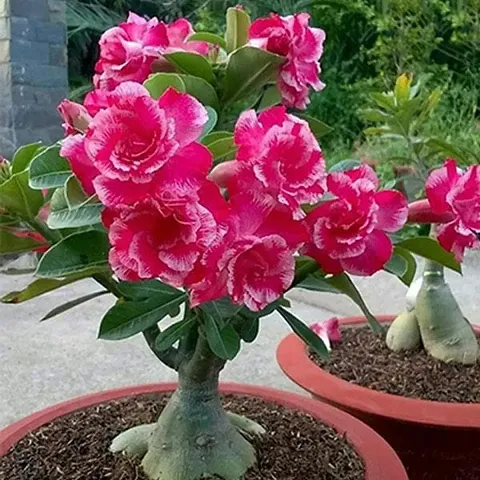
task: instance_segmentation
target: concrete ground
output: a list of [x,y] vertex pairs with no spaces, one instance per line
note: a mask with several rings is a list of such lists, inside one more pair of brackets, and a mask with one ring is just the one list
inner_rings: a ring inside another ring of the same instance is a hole
[[[175,380],[175,373],[156,360],[141,336],[118,342],[95,340],[101,317],[113,303],[113,296],[102,296],[41,324],[37,320],[54,307],[67,301],[98,290],[98,286],[92,280],[85,280],[20,305],[0,305],[0,428],[38,409],[78,395],[128,385]],[[300,392],[298,388],[283,375],[276,363],[274,350],[282,337],[289,332],[289,328],[276,313],[262,320],[260,337],[252,344],[244,346],[239,356],[226,366],[222,380],[264,385]],[[333,316],[360,315],[358,308],[345,296],[298,291],[290,295],[296,315],[308,323],[324,320]],[[355,282],[374,314],[397,313],[403,308],[406,288],[395,278],[382,272],[368,279],[355,278]],[[480,323],[480,251],[467,257],[464,267],[464,277],[448,271],[449,282],[466,316],[474,323]],[[31,281],[31,275],[9,276],[0,273],[0,296],[11,290],[19,290]]]
[[[91,280],[85,280],[19,305],[0,305],[0,428],[34,411],[75,396],[116,387],[145,383],[175,380],[175,373],[159,362],[150,351],[141,336],[118,342],[96,340],[97,331],[101,317],[113,303],[113,296],[102,296],[43,323],[39,323],[39,318],[56,306],[67,301],[98,290],[98,285]],[[245,345],[238,357],[228,364],[222,376],[222,380],[264,385],[300,392],[281,372],[275,361],[275,348],[282,337],[289,332],[289,328],[277,313],[263,319],[259,338],[253,344]],[[307,323],[331,318],[332,313],[320,308],[294,301],[294,312]],[[31,275],[9,276],[0,274],[0,296],[8,291],[19,290],[31,281]]]

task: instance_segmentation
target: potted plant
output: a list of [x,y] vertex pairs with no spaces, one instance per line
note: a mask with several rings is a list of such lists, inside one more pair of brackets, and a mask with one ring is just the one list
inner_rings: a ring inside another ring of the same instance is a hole
[[[185,18],[168,25],[131,14],[128,21],[102,35],[94,89],[81,105],[66,101],[59,106],[67,136],[59,143],[48,147],[33,144],[18,151],[9,166],[2,165],[1,209],[14,225],[1,230],[3,250],[49,247],[39,261],[36,280],[23,291],[6,294],[2,302],[20,303],[90,276],[102,287],[100,291],[53,309],[47,319],[108,292],[117,299],[100,323],[99,338],[118,341],[141,333],[158,359],[178,372],[178,385],[158,385],[106,392],[69,401],[24,419],[0,433],[1,470],[9,480],[21,475],[67,478],[66,465],[55,465],[67,449],[67,464],[75,470],[75,478],[107,478],[102,463],[107,461],[107,447],[92,457],[81,456],[97,444],[89,438],[111,438],[110,452],[138,458],[115,477],[172,480],[267,478],[335,478],[383,480],[387,471],[391,480],[406,480],[406,473],[394,452],[376,433],[349,415],[298,396],[256,387],[219,385],[220,371],[238,354],[242,342],[254,342],[262,318],[275,310],[320,355],[327,353],[323,342],[290,311],[284,295],[320,268],[315,261],[297,256],[310,237],[303,210],[318,203],[327,193],[325,162],[314,132],[319,136],[326,127],[317,120],[288,113],[286,108],[303,110],[308,102],[309,88],[321,89],[319,60],[323,49],[324,31],[310,27],[305,13],[284,18],[275,15],[252,22],[242,7],[228,9],[225,39],[209,33],[195,33]],[[396,192],[375,193],[376,178],[370,169],[358,169],[349,174],[366,181],[366,196],[381,195],[398,217],[386,230],[398,229],[407,217],[406,200]],[[287,466],[274,467],[293,447],[314,455],[300,469],[300,458]],[[240,114],[232,134],[220,119],[240,102],[254,105]],[[346,274],[337,278],[337,287],[361,303],[361,298]],[[75,441],[48,446],[53,431],[71,437],[69,427],[81,433]],[[158,417],[142,415],[162,398],[165,404]],[[19,240],[10,229],[19,226],[37,233]],[[324,430],[315,430],[307,444],[302,429],[313,423]],[[227,397],[222,406],[220,393],[253,397],[249,401]],[[49,455],[31,455],[31,445],[49,449]],[[46,204],[50,209],[45,223],[37,214]],[[388,244],[379,220],[375,236]],[[273,444],[262,452],[259,446],[271,434]],[[300,415],[303,427],[291,428],[294,415]],[[330,454],[327,438],[331,438],[337,453]],[[153,392],[163,394],[154,398],[137,396]],[[251,409],[266,412],[249,419]],[[391,243],[384,253],[386,262],[391,253]],[[264,429],[274,422],[275,433]],[[92,417],[102,418],[91,428]],[[70,454],[80,456],[72,465]],[[224,403],[234,406],[227,414]],[[283,415],[284,426],[275,423]],[[38,434],[28,432],[43,426]],[[168,316],[174,319],[164,328]]]
[[[385,268],[396,272],[408,287],[406,310],[397,316],[382,315],[378,318],[387,323],[387,327],[378,338],[364,329],[365,317],[343,318],[340,325],[355,327],[344,331],[344,337],[337,348],[333,349],[331,361],[314,363],[304,345],[292,338],[285,338],[277,352],[279,363],[286,374],[314,396],[352,413],[372,426],[392,444],[404,462],[411,479],[475,479],[480,473],[480,464],[475,446],[480,436],[480,424],[477,420],[480,410],[476,378],[479,350],[476,334],[469,321],[465,319],[444,277],[444,266],[459,272],[465,249],[479,249],[478,230],[480,226],[480,168],[472,152],[449,144],[445,140],[422,136],[422,125],[440,96],[438,91],[425,96],[419,86],[412,86],[411,76],[403,75],[398,79],[394,92],[373,96],[378,108],[368,111],[369,119],[383,122],[382,126],[369,128],[369,132],[405,141],[409,152],[408,163],[412,164],[412,172],[424,182],[427,199],[414,202],[409,206],[409,222],[430,226],[430,236],[398,237],[394,252],[407,263],[393,259]],[[429,171],[429,164],[447,151],[469,166],[462,171],[454,160],[448,159],[442,167]],[[426,258],[422,275],[414,282],[416,262],[404,249]],[[356,363],[345,354],[345,345],[363,359],[363,363]],[[304,288],[321,289],[320,285],[309,279]],[[322,336],[328,335],[327,327],[315,326]],[[333,321],[331,328],[334,339],[340,336]],[[320,263],[327,272],[330,266]]]

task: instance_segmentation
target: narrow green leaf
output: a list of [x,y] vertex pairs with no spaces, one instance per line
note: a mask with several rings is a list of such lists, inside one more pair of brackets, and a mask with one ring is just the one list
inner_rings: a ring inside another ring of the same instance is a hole
[[29,185],[28,171],[26,170],[13,175],[7,180],[0,185],[0,204],[2,208],[7,210],[11,214],[15,214],[25,219],[34,219],[43,205],[44,201],[42,193],[32,189]]
[[27,237],[22,238],[15,235],[10,231],[5,229],[0,229],[0,254],[9,254],[25,252],[29,251],[40,246],[45,245]]
[[29,170],[30,174],[30,179],[29,183],[32,188],[37,190],[46,189],[57,187],[62,187],[72,173],[70,166],[67,160],[60,156],[60,145],[54,145],[43,150],[34,157],[30,164]]
[[250,18],[246,11],[239,7],[232,7],[227,10],[226,21],[226,49],[228,53],[232,52],[247,44],[249,36]]
[[81,276],[71,276],[61,280],[55,279],[38,279],[34,281],[23,290],[11,292],[7,294],[0,299],[0,302],[4,303],[13,304],[21,303],[47,293],[85,278],[86,277],[79,275]]
[[36,275],[47,278],[60,278],[75,273],[83,273],[108,269],[108,255],[109,245],[107,233],[96,230],[87,231],[74,233],[69,236],[64,238],[48,250],[42,257],[37,268]]
[[391,260],[385,265],[384,269],[389,272],[397,276],[405,285],[410,286],[415,276],[416,270],[416,263],[415,259],[411,253],[407,250],[398,246],[394,246],[394,254]]
[[223,98],[225,103],[232,103],[242,98],[253,94],[265,85],[270,83],[276,79],[279,66],[286,61],[284,57],[267,52],[267,51],[248,46],[244,46],[231,54],[227,67],[224,86]]
[[97,292],[83,296],[71,301],[65,303],[55,308],[45,315],[40,321],[44,321],[54,317],[67,311],[77,306],[87,302],[93,299],[98,297],[110,293],[103,289],[102,291]]
[[261,111],[276,105],[280,104],[282,99],[279,91],[276,85],[271,85],[273,86],[268,87],[263,94],[259,104],[257,108],[258,111]]
[[232,318],[242,309],[242,305],[236,305],[232,303],[229,297],[225,297],[218,300],[208,302],[201,305],[200,308],[203,312],[210,316],[216,321],[218,325],[222,326],[226,324],[228,320]]
[[184,303],[187,298],[187,294],[179,291],[178,295],[164,294],[158,294],[146,301],[127,301],[116,305],[111,308],[102,319],[98,335],[98,338],[106,340],[122,340],[138,334],[155,325],[169,314],[172,309]]
[[215,110],[207,105],[206,109],[208,113],[208,121],[204,128],[203,132],[202,133],[202,137],[206,136],[207,135],[214,129],[216,125],[218,120],[218,116]]
[[224,39],[218,35],[207,32],[197,32],[188,37],[188,41],[201,41],[209,43],[214,45],[218,45],[225,50],[226,48],[226,43]]
[[154,99],[158,99],[168,88],[173,87],[178,91],[184,93],[186,92],[186,88],[184,83],[180,75],[176,74],[168,73],[157,73],[150,76],[143,84],[148,91]]
[[189,75],[204,78],[207,82],[212,83],[215,81],[215,76],[210,62],[204,57],[196,53],[179,51],[167,54],[163,54],[164,59],[165,58],[182,73]]
[[55,211],[51,211],[48,217],[47,224],[51,229],[75,228],[97,224],[101,222],[101,213],[103,209],[103,204],[86,204],[70,209],[64,209]]
[[304,114],[297,114],[297,116],[307,121],[309,125],[312,132],[317,139],[322,138],[334,130],[323,122],[311,116]]
[[325,293],[342,294],[343,292],[339,289],[331,284],[328,279],[315,275],[311,275],[297,285],[298,288],[302,288],[307,290]]
[[351,170],[360,166],[361,166],[361,162],[357,160],[351,159],[348,159],[337,162],[329,169],[329,172],[342,172],[346,171]]
[[7,214],[0,214],[0,227],[10,226],[11,227],[17,225],[19,221],[17,217],[11,216]]
[[293,314],[282,307],[276,309],[289,325],[296,335],[299,337],[310,347],[319,355],[324,358],[328,358],[328,350],[323,342],[312,330]]
[[219,109],[219,101],[215,90],[211,84],[204,79],[197,76],[187,75],[180,75],[181,78],[184,83],[186,92],[187,93],[193,96],[201,102],[204,106],[210,106],[215,109]]
[[12,162],[12,173],[17,173],[21,172],[27,168],[35,155],[41,146],[41,142],[38,142],[26,145],[19,148],[14,155]]
[[395,102],[393,95],[389,95],[382,93],[375,93],[370,93],[370,97],[377,105],[391,113],[395,113],[396,109]]
[[159,351],[163,351],[168,350],[172,346],[178,341],[185,337],[192,327],[193,328],[196,324],[196,319],[195,315],[191,315],[178,322],[170,326],[159,334],[156,339],[155,345],[155,349]]
[[219,163],[224,160],[227,160],[233,158],[238,148],[234,141],[233,136],[225,137],[209,144],[208,147],[213,157],[215,163]]
[[229,137],[233,137],[232,133],[231,132],[223,131],[215,131],[205,135],[202,139],[202,143],[207,146],[219,140]]
[[441,247],[438,242],[429,237],[417,237],[402,241],[395,246],[400,247],[424,258],[432,260],[450,269],[459,273],[462,273],[461,265],[456,261],[453,254],[448,252]]
[[251,343],[257,338],[259,331],[260,322],[258,318],[246,318],[242,317],[242,321],[238,332],[241,338],[247,343]]
[[76,176],[72,175],[67,179],[64,187],[64,191],[66,202],[69,208],[73,208],[85,202],[88,198]]
[[131,282],[119,282],[118,287],[123,296],[130,299],[137,300],[145,300],[151,298],[156,295],[160,294],[164,295],[168,294],[173,296],[177,296],[181,294],[181,291],[158,280],[147,280],[149,281]]
[[204,324],[203,324],[206,337],[211,350],[219,357],[225,360],[232,360],[238,353],[240,349],[240,338],[233,326],[230,324],[225,325],[222,329],[217,323],[213,317],[204,313],[203,317],[204,319]]

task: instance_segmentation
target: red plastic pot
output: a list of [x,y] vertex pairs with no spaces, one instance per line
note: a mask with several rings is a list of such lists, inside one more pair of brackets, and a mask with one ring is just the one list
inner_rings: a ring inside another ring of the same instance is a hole
[[[283,339],[277,350],[277,360],[284,373],[298,385],[308,391],[315,398],[339,408],[353,415],[375,429],[397,452],[406,468],[411,480],[471,480],[480,478],[480,404],[469,404],[447,403],[415,399],[388,394],[362,387],[343,380],[326,372],[310,360],[304,343],[293,334]],[[342,318],[341,325],[353,326],[365,324],[365,317]],[[378,316],[381,322],[393,321],[394,316]],[[469,472],[477,472],[477,476],[471,476]]]
[[[233,394],[246,395],[262,399],[304,412],[319,420],[330,425],[339,432],[345,434],[359,455],[363,458],[366,468],[366,480],[408,480],[405,470],[398,457],[391,447],[376,433],[370,428],[351,416],[335,408],[298,395],[262,387],[237,384],[222,384],[221,391],[225,394]],[[149,393],[157,393],[171,392],[175,390],[177,384],[165,383],[123,388],[97,393],[73,399],[33,414],[11,425],[0,432],[0,456],[4,455],[13,445],[32,431],[62,416],[93,405],[121,398]]]

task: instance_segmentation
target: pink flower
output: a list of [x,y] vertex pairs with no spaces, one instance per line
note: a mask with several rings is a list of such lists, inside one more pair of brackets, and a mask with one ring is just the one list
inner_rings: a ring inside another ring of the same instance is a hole
[[331,342],[339,342],[341,339],[341,332],[339,326],[339,321],[337,317],[333,317],[323,322],[319,322],[315,323],[310,326],[311,330],[322,340],[326,347],[330,351],[331,349]]
[[325,38],[325,32],[321,29],[309,27],[310,16],[306,13],[299,13],[291,16],[283,17],[273,13],[269,18],[261,18],[253,22],[250,28],[250,44],[276,54],[285,56],[286,60],[280,69],[280,73],[277,84],[282,96],[284,104],[288,107],[293,107],[305,110],[309,102],[309,86],[318,91],[326,86],[319,80],[320,67],[319,60],[323,52],[323,45]]
[[[109,232],[109,237],[112,248],[109,255],[109,261],[117,276],[121,279],[129,281],[158,278],[171,285],[181,287],[193,270],[202,253],[223,234],[221,222],[227,208],[226,203],[216,186],[206,183],[199,194],[200,202],[178,200],[160,204],[149,198],[130,207],[124,207],[118,210],[108,208],[103,215],[103,221]],[[210,210],[208,206],[216,205],[216,210]]]
[[293,281],[295,272],[295,252],[307,239],[307,232],[302,222],[295,221],[284,207],[273,208],[270,204],[245,193],[231,199],[231,212],[229,216],[229,230],[219,243],[215,244],[205,254],[197,268],[196,278],[200,281],[191,285],[190,297],[192,306],[220,298],[228,294],[234,303],[245,305],[253,311],[259,311],[283,295]]
[[201,42],[189,42],[188,38],[194,31],[190,23],[185,19],[180,19],[168,26],[156,18],[147,20],[131,12],[127,21],[105,32],[100,39],[100,58],[96,65],[96,71],[97,75],[94,80],[96,88],[112,90],[119,84],[126,81],[144,82],[152,71],[152,65],[160,58],[162,53],[168,53],[181,50],[194,52],[204,55],[208,54],[208,44]]
[[91,116],[85,107],[69,100],[64,100],[59,104],[58,110],[64,122],[63,126],[66,134],[67,135],[75,134],[81,132],[85,132],[92,118]]
[[88,112],[92,117],[96,115],[99,111],[109,107],[110,105],[109,101],[110,93],[109,91],[100,89],[96,89],[86,94],[83,104]]
[[[275,107],[262,112],[258,118],[254,110],[249,110],[241,115],[235,127],[235,143],[239,146],[235,163],[235,169],[229,191],[244,191],[249,190],[287,206],[295,219],[302,219],[305,215],[301,208],[301,204],[311,204],[317,202],[325,191],[325,161],[317,141],[310,130],[307,122],[287,114],[284,107]],[[221,180],[213,171],[212,176],[226,183],[224,173]],[[227,168],[222,166],[223,171]]]
[[95,179],[99,174],[98,170],[95,166],[85,150],[85,136],[81,134],[77,134],[75,135],[71,135],[64,139],[60,151],[60,155],[69,161],[72,171],[79,181],[83,189],[88,196],[92,195],[96,192],[93,183]]
[[[109,94],[109,107],[99,111],[89,125],[84,141],[84,149],[90,162],[100,173],[94,180],[95,190],[101,201],[107,206],[129,205],[145,198],[146,194],[155,199],[162,200],[195,192],[204,181],[211,165],[212,158],[208,149],[196,141],[200,136],[208,118],[207,111],[195,98],[170,88],[157,100],[152,99],[146,89],[138,83],[126,82]],[[85,164],[79,147],[75,152],[82,159],[74,159],[70,152],[63,152],[71,162]]]
[[432,172],[426,182],[426,191],[429,202],[433,211],[439,214],[451,213],[455,218],[447,224],[438,226],[438,240],[441,246],[454,254],[457,261],[462,261],[465,249],[469,248],[480,249],[480,243],[478,232],[480,232],[480,165],[469,166],[465,173],[458,169],[455,160],[449,158],[442,167]]
[[407,218],[408,212],[407,202],[402,193],[390,190],[376,192],[378,181],[375,172],[368,166],[364,165],[349,171],[332,173],[327,178],[328,191],[336,198],[322,203],[307,216],[312,239],[303,252],[314,258],[325,272],[336,274],[345,271],[358,275],[371,275],[382,268],[391,257],[393,249],[391,240],[385,232],[395,232],[403,226]]

